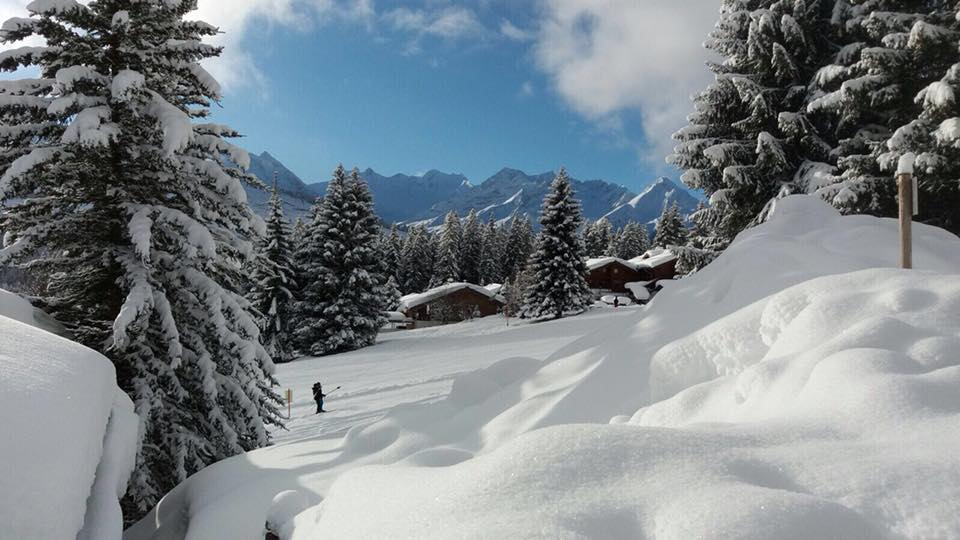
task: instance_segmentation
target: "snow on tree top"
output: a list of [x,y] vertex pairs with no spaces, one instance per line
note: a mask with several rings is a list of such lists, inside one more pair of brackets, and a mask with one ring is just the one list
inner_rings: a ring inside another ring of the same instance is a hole
[[497,294],[492,292],[486,288],[478,285],[462,282],[455,282],[439,286],[428,290],[422,293],[411,294],[401,297],[400,302],[400,310],[405,311],[430,302],[437,299],[463,289],[469,289],[488,298],[499,301],[504,301]]

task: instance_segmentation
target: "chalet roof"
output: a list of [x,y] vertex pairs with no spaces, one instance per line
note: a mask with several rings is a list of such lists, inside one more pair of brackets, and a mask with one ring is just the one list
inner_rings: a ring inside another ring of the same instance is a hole
[[453,282],[419,293],[411,294],[403,296],[400,300],[400,310],[405,311],[430,302],[458,291],[465,289],[469,289],[494,301],[504,303],[503,299],[486,288],[474,284],[462,282]]
[[483,287],[492,293],[495,294],[500,294],[502,290],[503,286],[503,284],[496,283],[492,283],[485,286]]
[[631,259],[629,262],[637,267],[645,267],[654,268],[670,262],[677,259],[677,255],[670,251],[662,248],[658,248],[649,251],[638,257]]
[[637,265],[629,261],[614,257],[603,257],[599,258],[593,258],[585,260],[588,271],[592,271],[606,266],[613,263],[619,263],[630,268],[636,269]]

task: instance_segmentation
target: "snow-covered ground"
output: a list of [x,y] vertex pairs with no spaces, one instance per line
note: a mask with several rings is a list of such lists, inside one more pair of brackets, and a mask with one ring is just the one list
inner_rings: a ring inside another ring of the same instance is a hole
[[[497,319],[388,336],[376,347],[348,355],[299,362],[281,367],[280,382],[295,388],[296,407],[287,442],[209,467],[177,488],[125,538],[260,538],[267,516],[283,523],[281,538],[637,538],[885,538],[960,538],[956,508],[960,495],[960,266],[960,240],[940,229],[915,227],[915,271],[895,270],[898,254],[897,222],[864,216],[843,217],[813,197],[791,197],[779,202],[771,222],[742,234],[730,249],[700,274],[669,285],[645,308],[604,309],[565,321],[507,328]],[[310,416],[309,384],[318,379],[345,392],[330,396],[331,415]]]
[[118,389],[112,364],[98,353],[41,329],[60,330],[46,315],[33,309],[27,301],[7,291],[0,290],[0,426],[3,432],[0,447],[0,538],[25,538],[51,540],[107,540],[121,537],[122,521],[118,499],[124,493],[135,455],[138,425],[132,402]]

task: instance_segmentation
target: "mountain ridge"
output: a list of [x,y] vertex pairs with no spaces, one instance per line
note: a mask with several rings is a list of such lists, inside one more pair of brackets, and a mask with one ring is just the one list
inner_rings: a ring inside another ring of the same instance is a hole
[[[556,174],[553,170],[533,175],[512,167],[505,167],[476,185],[464,175],[431,169],[421,175],[396,174],[385,176],[368,167],[359,173],[372,189],[376,213],[386,223],[439,225],[446,214],[452,210],[462,217],[475,208],[482,219],[506,220],[516,215],[529,214],[535,221],[539,214],[542,200]],[[637,194],[623,186],[600,179],[582,180],[571,178],[575,192],[582,205],[584,217],[592,222],[605,217],[617,228],[631,221],[650,223],[657,218],[665,205],[676,202],[684,215],[691,213],[699,201],[670,178],[660,177]],[[252,154],[250,171],[268,186],[272,186],[274,170],[287,213],[292,219],[308,213],[312,203],[326,191],[327,182],[306,183],[267,151],[258,155]],[[265,213],[269,192],[247,186],[248,197],[258,213]]]

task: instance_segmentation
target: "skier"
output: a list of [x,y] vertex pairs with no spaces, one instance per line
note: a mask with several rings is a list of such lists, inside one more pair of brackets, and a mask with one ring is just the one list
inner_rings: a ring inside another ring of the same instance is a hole
[[324,400],[323,399],[327,395],[322,393],[322,384],[318,381],[312,387],[313,391],[313,395],[317,405],[317,409],[316,414],[328,412],[323,409]]
[[614,308],[618,308],[620,304],[619,299],[619,297],[615,297],[614,302],[613,304]]

